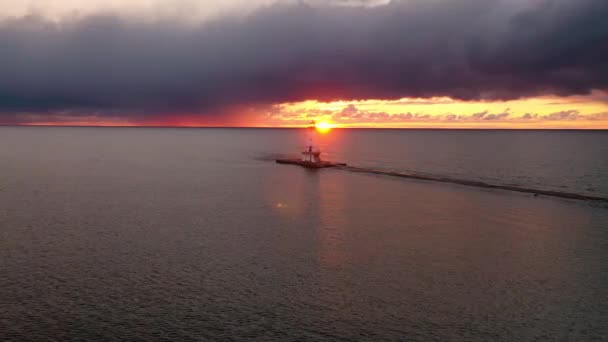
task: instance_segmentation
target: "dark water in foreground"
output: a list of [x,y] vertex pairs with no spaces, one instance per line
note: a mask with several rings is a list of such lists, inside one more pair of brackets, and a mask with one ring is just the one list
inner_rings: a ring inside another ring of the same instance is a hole
[[[608,335],[608,207],[592,203],[535,197],[516,193],[329,170],[317,172],[267,162],[270,155],[291,153],[304,140],[296,130],[0,128],[0,340],[221,340],[332,341],[336,340],[487,341],[603,341]],[[361,166],[427,173],[607,196],[608,133],[594,132],[335,131],[321,139],[331,157]]]

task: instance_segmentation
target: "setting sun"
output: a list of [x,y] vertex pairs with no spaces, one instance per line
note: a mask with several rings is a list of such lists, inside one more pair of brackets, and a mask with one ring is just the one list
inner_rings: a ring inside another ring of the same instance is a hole
[[333,127],[334,126],[329,123],[324,121],[319,122],[315,123],[315,129],[320,133],[324,134],[329,132]]

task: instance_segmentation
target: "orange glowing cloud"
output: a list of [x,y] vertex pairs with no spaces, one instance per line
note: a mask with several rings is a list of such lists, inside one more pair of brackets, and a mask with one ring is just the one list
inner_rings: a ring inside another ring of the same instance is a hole
[[14,118],[16,123],[0,122],[0,124],[71,126],[119,126],[174,127],[309,127],[311,120],[316,122],[315,128],[320,133],[326,133],[335,128],[468,128],[561,129],[608,129],[608,92],[595,91],[591,95],[563,97],[549,96],[506,101],[463,101],[446,97],[426,98],[404,98],[397,100],[382,100],[374,99],[354,101],[341,101],[323,102],[315,100],[260,106],[237,106],[221,113],[180,113],[125,115],[106,116],[102,115],[64,112],[56,114],[19,114]]
[[271,112],[264,115],[264,119],[267,125],[276,126],[301,126],[315,119],[324,130],[334,127],[413,128],[560,128],[587,129],[608,129],[608,105],[606,93],[596,91],[588,96],[556,97],[552,96],[506,101],[461,101],[445,97],[437,98],[405,98],[397,100],[377,100],[321,102],[313,100],[293,103],[287,103],[275,106]]

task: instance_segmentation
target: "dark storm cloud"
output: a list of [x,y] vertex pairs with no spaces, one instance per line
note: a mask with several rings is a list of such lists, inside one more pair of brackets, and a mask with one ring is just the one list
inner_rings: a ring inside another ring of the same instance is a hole
[[123,113],[221,113],[232,106],[269,104],[310,99],[318,100],[447,96],[467,100],[511,99],[549,94],[565,95],[586,94],[595,89],[608,89],[608,0],[540,0],[534,1],[482,0],[429,1],[409,0],[374,7],[332,6],[310,6],[303,3],[265,7],[244,18],[228,17],[194,26],[167,20],[146,21],[103,15],[74,18],[53,23],[36,16],[0,21],[0,113],[54,113],[62,111],[116,115]]

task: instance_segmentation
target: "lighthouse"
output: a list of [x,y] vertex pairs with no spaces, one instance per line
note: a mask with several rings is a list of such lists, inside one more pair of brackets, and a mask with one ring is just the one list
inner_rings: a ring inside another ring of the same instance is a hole
[[307,127],[308,141],[302,154],[301,159],[294,158],[292,159],[282,158],[276,159],[276,163],[281,164],[287,164],[296,165],[310,169],[315,169],[346,166],[346,163],[338,163],[321,160],[321,149],[313,144],[313,138],[316,134],[317,129],[316,123],[313,121],[310,126]]
[[307,145],[305,149],[302,153],[302,161],[309,163],[321,164],[322,163],[320,155],[321,155],[321,151],[318,147],[314,147],[313,138],[316,133],[315,126],[316,128],[316,122],[312,121],[310,126],[307,128],[308,132],[308,141]]

